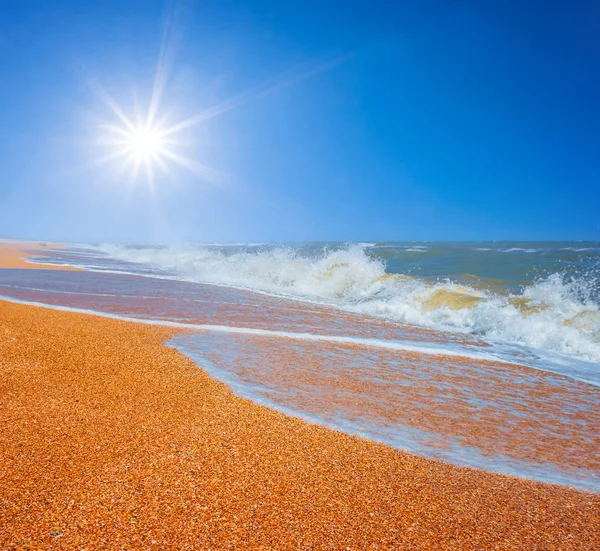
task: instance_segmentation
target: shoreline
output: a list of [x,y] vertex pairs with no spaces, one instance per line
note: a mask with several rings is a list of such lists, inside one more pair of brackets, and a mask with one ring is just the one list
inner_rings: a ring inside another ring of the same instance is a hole
[[238,397],[164,342],[182,330],[0,301],[0,456],[5,466],[0,475],[0,497],[7,506],[0,511],[0,547],[14,549],[56,544],[63,549],[132,547],[173,548],[353,549],[533,549],[538,548],[589,549],[600,543],[600,495],[461,467],[422,458],[290,417]]
[[[279,332],[208,324],[195,324],[165,320],[130,317],[125,315],[24,300],[6,296],[0,294],[0,301],[9,303],[125,322],[173,330],[173,335],[162,344],[178,351],[185,357],[191,360],[211,378],[225,384],[235,395],[284,414],[293,417],[337,431],[388,446],[403,452],[457,466],[549,484],[554,484],[599,495],[597,479],[593,474],[597,469],[597,462],[593,465],[594,449],[586,450],[581,444],[594,435],[571,434],[572,441],[580,444],[577,452],[573,452],[561,470],[539,470],[527,463],[528,455],[523,457],[523,464],[513,455],[508,463],[484,461],[487,455],[501,454],[493,440],[480,439],[490,430],[480,426],[472,426],[473,435],[467,436],[459,432],[454,436],[460,436],[464,442],[476,434],[473,451],[481,448],[480,455],[468,458],[452,448],[450,441],[454,429],[468,422],[458,409],[452,415],[453,422],[449,424],[434,415],[427,419],[421,417],[420,423],[412,428],[418,431],[428,424],[431,430],[430,434],[437,442],[437,451],[432,454],[424,450],[420,452],[418,443],[399,445],[397,441],[378,434],[365,434],[364,430],[347,424],[340,425],[320,415],[311,408],[295,407],[291,404],[275,400],[259,393],[250,392],[235,382],[235,377],[224,376],[220,369],[212,365],[209,358],[219,350],[209,351],[206,357],[200,356],[178,344],[182,339],[185,344],[186,335],[237,335],[256,338],[277,336],[296,339],[300,342],[318,341],[319,348],[325,344],[340,346],[349,343],[332,336],[305,334],[283,334]],[[555,455],[554,441],[539,441],[536,447],[539,454],[559,465],[563,457]],[[454,359],[432,351],[406,352],[413,355],[413,360],[417,360],[415,354],[423,354],[431,359],[442,356],[446,361]],[[519,364],[495,363],[495,369],[509,368],[530,369]],[[513,432],[519,446],[523,446],[526,437],[516,428]],[[405,401],[413,399],[419,404],[423,401],[424,395],[411,396],[409,390]],[[350,340],[357,352],[367,345],[361,341]],[[436,424],[443,425],[448,438],[437,435]],[[273,351],[263,359],[268,363],[278,356],[277,350]],[[460,357],[463,361],[457,364],[467,369],[470,356]],[[344,395],[344,386],[338,380],[337,391]],[[553,424],[552,416],[546,419],[546,430]],[[495,419],[492,426],[502,425],[503,420]],[[279,365],[285,365],[288,360],[279,357]],[[244,363],[244,369],[256,370],[257,366],[251,367]],[[288,384],[293,385],[294,375],[290,374]],[[323,408],[328,417],[334,412]],[[304,355],[310,359],[311,352],[307,350]],[[387,404],[391,411],[398,406]],[[560,403],[567,408],[567,399]],[[410,413],[411,417],[416,416],[416,410]],[[467,442],[464,453],[469,453]],[[405,428],[412,427],[409,421]],[[398,422],[395,416],[391,422]],[[581,480],[587,477],[587,483]],[[453,379],[456,385],[456,374]]]

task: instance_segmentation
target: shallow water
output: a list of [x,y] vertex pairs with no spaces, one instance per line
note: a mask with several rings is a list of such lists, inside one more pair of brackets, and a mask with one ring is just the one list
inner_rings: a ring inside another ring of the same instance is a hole
[[[539,256],[530,269],[540,270],[569,258],[574,265],[560,273],[555,272],[528,285],[517,281],[528,271],[503,266],[513,279],[485,262],[460,260],[484,251],[465,252],[484,245],[472,244],[437,249],[435,244],[366,244],[323,248],[313,244],[292,251],[271,246],[190,247],[184,252],[151,247],[120,247],[109,253],[107,247],[73,247],[48,254],[43,261],[84,266],[96,271],[0,270],[0,295],[21,300],[158,322],[173,322],[189,329],[170,343],[241,395],[277,409],[419,454],[470,466],[600,491],[600,438],[600,366],[594,358],[594,314],[597,310],[595,281],[590,274],[597,264],[581,265],[584,246],[563,244],[545,248],[497,244],[491,254],[509,256]],[[426,323],[428,314],[448,317],[494,315],[512,307],[512,325],[547,323],[561,325],[590,341],[592,347],[560,348],[564,334],[554,338],[554,346],[501,337],[501,332],[478,331],[446,323]],[[423,257],[447,257],[423,261],[420,277],[393,274],[403,255]],[[401,298],[423,317],[415,322],[388,311]],[[452,281],[436,280],[432,272],[443,268],[454,273]],[[540,310],[532,313],[509,301],[524,298]],[[302,293],[299,289],[320,281],[319,293]],[[532,300],[537,290],[549,304],[544,308]],[[472,273],[461,280],[455,272],[466,265]],[[131,254],[147,255],[144,261],[123,258]],[[190,277],[191,267],[202,264],[203,270]],[[171,258],[172,265],[161,264],[156,258]],[[371,288],[378,277],[381,285],[377,292]],[[580,319],[565,326],[565,317]],[[228,272],[230,281],[216,281]]]

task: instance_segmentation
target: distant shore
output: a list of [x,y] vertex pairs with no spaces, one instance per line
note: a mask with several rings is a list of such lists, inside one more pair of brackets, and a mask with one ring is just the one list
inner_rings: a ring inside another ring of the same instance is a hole
[[36,256],[39,251],[39,256],[43,256],[44,250],[51,250],[59,247],[60,245],[52,243],[43,243],[0,239],[0,268],[39,269],[68,270],[73,270],[78,271],[81,269],[68,266],[63,266],[44,264],[31,262],[26,259]]
[[421,458],[292,418],[237,397],[224,385],[215,381],[188,359],[163,344],[175,330],[0,301],[0,456],[2,460],[0,491],[0,549],[19,549],[55,546],[62,549],[136,548],[186,549],[592,549],[600,544],[600,495],[455,466]]

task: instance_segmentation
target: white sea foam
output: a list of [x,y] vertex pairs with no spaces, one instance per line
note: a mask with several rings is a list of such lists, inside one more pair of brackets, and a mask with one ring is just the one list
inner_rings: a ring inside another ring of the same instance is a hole
[[333,304],[341,308],[441,330],[477,334],[488,338],[530,347],[592,362],[600,362],[600,309],[591,292],[593,281],[581,278],[568,281],[558,273],[525,288],[521,294],[503,295],[446,280],[434,283],[403,275],[386,273],[384,262],[369,257],[361,245],[351,245],[340,249],[304,254],[294,249],[283,247],[233,253],[193,246],[185,248],[151,248],[104,245],[99,249],[112,258],[140,264],[177,279],[247,288],[268,293]]

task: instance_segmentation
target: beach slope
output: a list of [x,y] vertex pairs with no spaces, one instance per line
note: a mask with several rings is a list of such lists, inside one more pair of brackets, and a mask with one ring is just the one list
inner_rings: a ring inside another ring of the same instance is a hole
[[0,301],[0,549],[351,549],[486,549],[598,549],[600,545],[600,496],[423,459],[286,416],[235,396],[226,386],[211,379],[191,361],[163,344],[176,330]]

